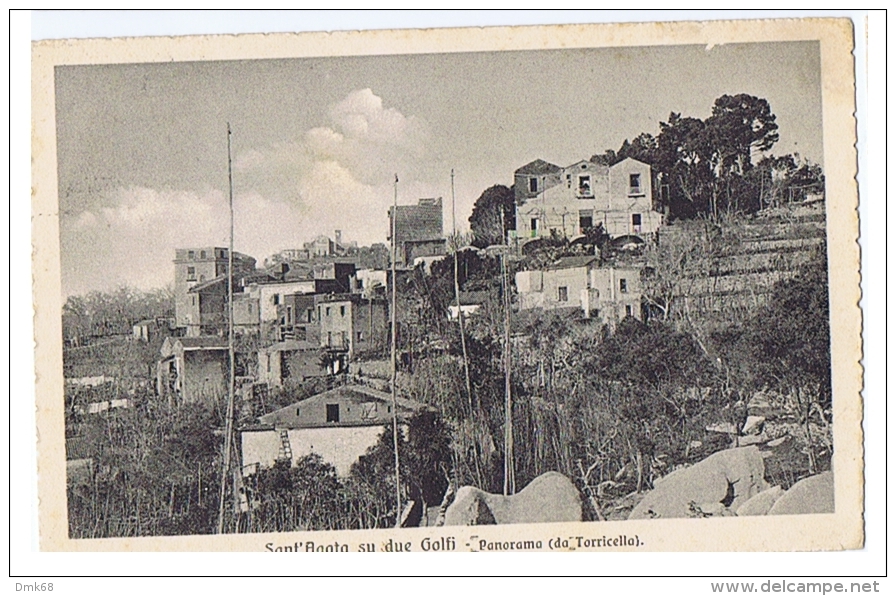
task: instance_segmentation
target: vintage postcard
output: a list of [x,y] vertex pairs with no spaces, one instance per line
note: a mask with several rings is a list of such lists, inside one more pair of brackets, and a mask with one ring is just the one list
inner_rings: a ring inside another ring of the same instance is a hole
[[854,549],[863,547],[863,463],[853,24],[848,18],[353,32],[35,42],[32,55],[34,272],[40,543],[46,551],[785,551]]

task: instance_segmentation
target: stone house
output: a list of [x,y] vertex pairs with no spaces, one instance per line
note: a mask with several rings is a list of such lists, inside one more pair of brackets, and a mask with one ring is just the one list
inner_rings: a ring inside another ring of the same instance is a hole
[[599,258],[594,256],[563,257],[545,270],[518,271],[515,278],[521,310],[540,308],[545,310],[568,309],[579,309],[587,319],[594,317],[606,324],[613,325],[628,316],[641,320],[641,269],[637,267],[600,267]]
[[[260,417],[257,424],[240,429],[243,474],[247,475],[272,466],[277,460],[288,460],[293,464],[302,457],[314,453],[335,467],[339,476],[349,475],[352,464],[373,445],[393,418],[391,395],[363,385],[345,385],[316,395]],[[397,417],[401,426],[415,413],[428,408],[424,404],[397,397]]]
[[318,296],[316,300],[317,314],[320,326],[320,346],[327,349],[347,352],[349,359],[353,359],[357,356],[381,351],[386,348],[389,325],[387,304],[384,299],[372,298],[365,298],[358,294],[336,294]]
[[263,348],[258,351],[258,381],[265,383],[270,387],[281,387],[287,382],[292,381],[301,382],[311,377],[322,376],[326,371],[321,362],[321,349],[318,341],[298,340],[293,339],[279,342]]
[[[395,253],[396,267],[411,267],[416,259],[424,257],[444,256],[447,250],[446,241],[443,235],[443,225],[442,198],[421,198],[416,205],[402,205],[389,209],[389,239],[396,248]],[[395,237],[393,242],[392,236],[393,225]]]
[[229,380],[229,353],[227,339],[215,336],[205,337],[167,337],[161,348],[161,357],[157,365],[156,385],[158,395],[172,403],[179,401],[190,403],[202,401],[218,401],[226,394]]
[[[226,279],[229,249],[220,247],[176,248],[174,261],[175,271],[174,287],[175,303],[175,327],[180,328],[198,325],[195,316],[195,308],[189,292],[196,285],[218,278]],[[256,260],[245,254],[234,252],[234,279],[255,272]],[[226,296],[226,283],[224,294]]]

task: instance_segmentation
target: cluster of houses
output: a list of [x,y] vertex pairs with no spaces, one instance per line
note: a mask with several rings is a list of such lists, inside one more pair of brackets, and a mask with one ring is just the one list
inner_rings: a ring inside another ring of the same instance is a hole
[[[389,342],[389,304],[386,290],[391,281],[388,270],[360,268],[346,256],[354,245],[345,243],[337,230],[335,241],[323,236],[299,249],[284,251],[276,264],[260,270],[250,255],[232,254],[233,272],[228,276],[230,256],[226,247],[178,248],[175,253],[175,331],[162,345],[156,380],[159,395],[172,401],[189,402],[218,399],[225,394],[229,378],[229,300],[232,295],[232,326],[241,347],[236,356],[237,387],[282,387],[290,382],[346,372],[354,361],[385,353]],[[653,184],[650,166],[628,158],[612,167],[585,160],[564,168],[537,159],[515,171],[516,227],[508,239],[517,249],[554,234],[574,238],[599,224],[614,238],[626,243],[644,243],[659,229],[663,217],[653,209]],[[279,460],[294,460],[316,452],[344,473],[371,446],[393,415],[391,395],[364,385],[347,384],[260,417],[256,424],[241,429],[242,457],[246,474]],[[641,318],[640,268],[602,266],[598,256],[564,257],[544,269],[518,272],[515,278],[520,309],[577,309],[585,316],[612,324],[626,317]],[[442,200],[437,198],[389,209],[390,241],[395,247],[395,266],[399,271],[427,265],[446,256]],[[484,297],[474,292],[462,294],[459,311],[471,315]],[[341,257],[316,263],[309,268],[290,268],[289,261],[316,256]],[[400,399],[397,416],[402,420],[424,406]],[[445,317],[458,317],[457,305]]]

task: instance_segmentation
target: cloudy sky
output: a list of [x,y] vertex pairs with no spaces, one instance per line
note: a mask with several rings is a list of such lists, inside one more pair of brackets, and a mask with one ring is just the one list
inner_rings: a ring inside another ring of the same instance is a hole
[[[744,92],[768,99],[777,118],[781,141],[771,150],[777,154],[795,152],[822,163],[819,50],[815,42],[781,43],[514,52],[58,67],[56,77],[62,279],[64,295],[129,285],[150,290],[172,282],[174,247],[227,244],[227,121],[232,127],[237,249],[262,259],[284,248],[298,247],[318,234],[342,229],[344,238],[364,244],[386,241],[393,175],[399,174],[399,204],[415,203],[420,197],[450,196],[450,169],[456,169],[458,227],[465,228],[475,198],[491,184],[511,184],[514,169],[538,157],[563,166],[620,144],[642,132],[656,133],[671,111],[702,118],[708,116],[715,97]],[[450,202],[446,200],[445,225],[450,227]]]

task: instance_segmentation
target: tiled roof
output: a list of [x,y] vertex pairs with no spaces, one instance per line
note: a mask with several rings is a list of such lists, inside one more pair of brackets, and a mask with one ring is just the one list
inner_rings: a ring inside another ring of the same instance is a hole
[[584,256],[575,256],[561,257],[547,268],[550,270],[566,269],[573,268],[584,267],[598,261],[598,257],[591,255]]
[[[391,394],[362,385],[343,385],[300,401],[260,417],[258,422],[262,425],[272,425],[278,427],[286,420],[292,420],[295,409],[301,407],[320,402],[347,401],[359,404],[375,401],[389,405],[393,402]],[[398,407],[397,414],[401,417],[406,417],[413,413],[427,408],[426,404],[399,397],[395,400]],[[331,424],[328,426],[338,426],[341,424]]]
[[191,287],[188,291],[190,293],[199,293],[210,289],[219,284],[223,284],[226,279],[226,275],[220,275],[218,276],[206,281],[198,283]]
[[[441,198],[428,202],[415,205],[397,205],[395,226],[396,230],[396,240],[400,242],[415,240],[441,239],[443,232],[442,202]],[[390,216],[393,208],[389,208]]]
[[180,343],[184,349],[227,349],[228,343],[225,338],[216,336],[201,336],[197,337],[185,337],[177,338],[176,341]]
[[287,340],[273,344],[264,348],[264,352],[289,351],[304,351],[317,350],[321,348],[320,343],[304,340]]
[[516,175],[543,175],[552,174],[560,172],[562,168],[558,166],[545,161],[541,159],[537,159],[519,168],[515,172]]

